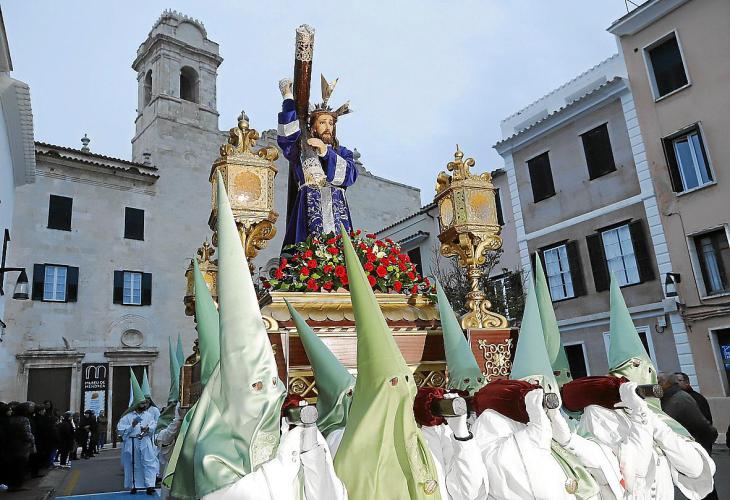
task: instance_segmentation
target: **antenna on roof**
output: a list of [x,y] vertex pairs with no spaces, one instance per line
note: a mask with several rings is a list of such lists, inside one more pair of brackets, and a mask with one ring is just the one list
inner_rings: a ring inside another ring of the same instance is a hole
[[630,12],[631,8],[630,9],[629,4],[630,4],[635,7],[633,8],[639,7],[639,4],[636,3],[631,0],[624,0],[627,12],[627,13]]

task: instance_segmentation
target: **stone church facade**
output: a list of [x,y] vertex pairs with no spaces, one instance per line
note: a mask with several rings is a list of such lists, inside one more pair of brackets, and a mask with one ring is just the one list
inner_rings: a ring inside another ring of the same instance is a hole
[[[108,157],[93,151],[85,139],[82,149],[36,142],[36,182],[17,189],[13,244],[8,265],[26,267],[32,283],[32,300],[8,302],[5,313],[7,327],[0,355],[0,400],[52,400],[60,410],[106,409],[114,423],[128,404],[130,366],[139,374],[147,368],[155,402],[164,405],[169,385],[167,341],[181,336],[187,351],[196,336],[192,319],[184,315],[185,271],[196,250],[211,234],[207,224],[210,211],[210,167],[227,135],[228,123],[220,131],[216,99],[217,69],[222,62],[217,43],[210,40],[202,23],[173,11],[164,12],[139,48],[131,68],[138,74],[138,109],[131,161]],[[416,212],[420,206],[420,190],[369,174],[358,160],[360,178],[347,194],[356,227],[373,231]],[[284,234],[288,167],[280,158],[276,180],[277,235],[254,262],[263,273],[278,257]],[[261,145],[276,144],[276,131],[263,131]]]

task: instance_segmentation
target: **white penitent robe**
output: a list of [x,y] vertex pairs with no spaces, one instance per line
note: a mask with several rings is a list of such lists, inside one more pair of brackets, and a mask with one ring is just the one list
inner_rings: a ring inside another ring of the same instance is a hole
[[674,499],[674,484],[689,500],[699,500],[711,492],[713,488],[714,462],[699,444],[676,433],[657,417],[652,411],[648,411],[644,420],[633,419],[623,410],[610,410],[592,404],[585,409],[578,431],[591,435],[591,439],[612,450],[618,457],[625,480],[628,498],[670,500]]
[[147,410],[153,417],[155,421],[159,420],[160,415],[161,413],[159,408],[153,405],[150,405],[149,409]]
[[[178,407],[176,411],[173,419],[166,428],[159,432],[155,437],[155,441],[158,447],[159,472],[164,472],[166,468],[173,451],[176,439],[179,433],[183,418]],[[169,489],[163,485],[161,491],[161,498],[165,499],[169,497]]]
[[[129,489],[134,488],[140,489],[154,487],[159,468],[157,457],[157,450],[153,443],[152,437],[156,426],[156,421],[150,412],[147,410],[141,413],[132,411],[123,416],[118,422],[117,431],[123,441],[121,458],[124,469],[124,487]],[[141,421],[135,425],[132,424],[137,417]],[[149,428],[143,432],[142,427]]]
[[486,410],[479,415],[472,429],[477,444],[481,452],[483,463],[488,464],[489,497],[502,500],[519,500],[527,498],[542,500],[568,500],[576,497],[566,491],[567,476],[551,452],[552,431],[550,422],[546,416],[538,421],[525,424],[515,421],[492,410]]
[[625,498],[625,489],[623,483],[623,479],[618,460],[612,450],[592,440],[583,437],[574,433],[567,444],[562,447],[575,456],[595,480],[599,487],[598,497],[602,500],[620,500]]
[[302,427],[296,427],[290,431],[286,431],[282,435],[277,455],[254,471],[228,486],[204,496],[201,500],[317,500],[321,499],[334,500],[347,500],[348,496],[344,485],[335,474],[332,458],[327,442],[317,429],[317,444],[309,451],[301,452],[301,444]]
[[456,440],[450,427],[446,424],[442,425],[420,428],[432,454],[437,469],[442,500],[480,500],[487,499],[489,492],[489,484],[487,471],[475,439],[473,438],[467,441]]

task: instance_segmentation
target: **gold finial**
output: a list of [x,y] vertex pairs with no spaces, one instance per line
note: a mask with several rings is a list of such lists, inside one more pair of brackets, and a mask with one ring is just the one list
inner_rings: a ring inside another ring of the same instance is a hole
[[207,237],[202,246],[197,250],[197,254],[200,258],[202,262],[210,262],[212,256],[215,252],[215,248],[209,244],[207,239]]
[[226,157],[246,153],[253,154],[252,149],[255,143],[260,137],[259,133],[255,129],[251,129],[248,117],[243,110],[237,120],[237,127],[230,128],[227,144],[222,145],[220,149],[220,157]]

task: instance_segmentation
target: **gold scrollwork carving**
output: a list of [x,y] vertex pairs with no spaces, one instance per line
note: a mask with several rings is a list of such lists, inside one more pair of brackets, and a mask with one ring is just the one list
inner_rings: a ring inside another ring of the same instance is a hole
[[479,339],[477,343],[479,350],[483,352],[484,364],[483,372],[488,382],[498,377],[509,377],[511,366],[512,339],[508,338],[505,342],[499,343],[491,343],[484,339]]

